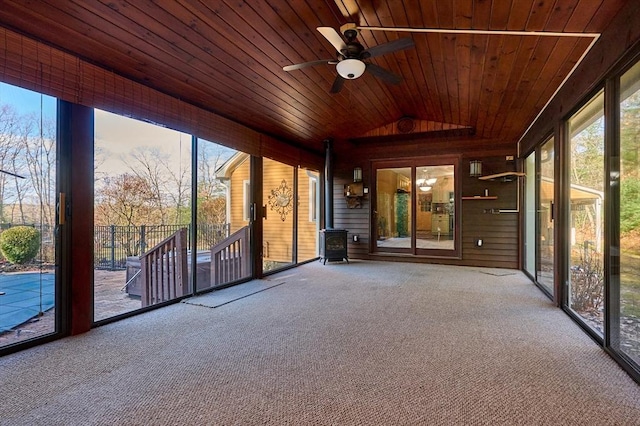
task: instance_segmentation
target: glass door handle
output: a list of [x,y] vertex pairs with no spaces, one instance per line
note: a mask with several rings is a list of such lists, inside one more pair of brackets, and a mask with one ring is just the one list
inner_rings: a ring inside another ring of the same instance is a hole
[[64,225],[66,221],[66,194],[62,192],[59,193],[58,204],[58,224],[60,225]]

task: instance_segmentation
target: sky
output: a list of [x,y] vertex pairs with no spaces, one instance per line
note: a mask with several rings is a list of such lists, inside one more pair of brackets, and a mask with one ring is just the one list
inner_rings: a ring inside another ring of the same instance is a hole
[[[95,109],[95,125],[96,171],[102,174],[112,175],[130,171],[124,160],[129,157],[133,149],[138,148],[146,150],[158,149],[167,155],[170,166],[177,169],[180,163],[190,164],[191,140],[191,135],[160,126]],[[39,116],[42,107],[43,119],[55,122],[56,116],[56,99],[39,93],[0,82],[0,105],[11,105],[19,115],[35,114]],[[225,152],[225,156],[231,156],[235,151],[230,149],[220,148]]]
[[40,113],[41,100],[43,108],[43,116],[47,118],[55,119],[56,115],[56,99],[52,97],[28,90],[0,82],[0,105],[7,104],[12,105],[20,115],[32,113]]

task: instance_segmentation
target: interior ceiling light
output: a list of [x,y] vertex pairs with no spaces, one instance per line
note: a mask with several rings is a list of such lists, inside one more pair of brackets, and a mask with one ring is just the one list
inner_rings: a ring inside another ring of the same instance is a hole
[[421,186],[419,187],[420,191],[427,192],[431,190],[433,188],[430,186]]
[[361,76],[364,72],[366,68],[365,63],[360,60],[356,59],[345,59],[341,61],[336,65],[337,72],[340,76],[345,79],[355,79]]

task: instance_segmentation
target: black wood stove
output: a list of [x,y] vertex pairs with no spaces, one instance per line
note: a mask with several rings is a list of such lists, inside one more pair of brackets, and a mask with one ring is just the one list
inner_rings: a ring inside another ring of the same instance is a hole
[[320,231],[321,248],[321,257],[325,265],[327,260],[332,261],[340,261],[345,260],[348,264],[347,245],[347,230],[337,229],[325,229]]

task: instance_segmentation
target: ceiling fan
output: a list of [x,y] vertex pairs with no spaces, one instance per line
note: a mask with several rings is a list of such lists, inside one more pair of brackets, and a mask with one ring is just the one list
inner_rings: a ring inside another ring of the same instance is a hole
[[366,71],[390,84],[398,84],[402,81],[401,77],[377,65],[365,61],[370,58],[414,47],[414,41],[410,38],[402,38],[365,49],[356,39],[358,31],[354,23],[341,26],[346,42],[333,27],[318,27],[317,29],[334,47],[337,51],[337,59],[317,60],[283,67],[283,71],[292,71],[311,66],[326,64],[336,64],[337,75],[329,92],[337,93],[342,89],[345,80],[358,78]]
[[0,169],[0,173],[4,173],[15,177],[17,178],[24,179],[26,178],[22,176],[14,173],[3,170]]

